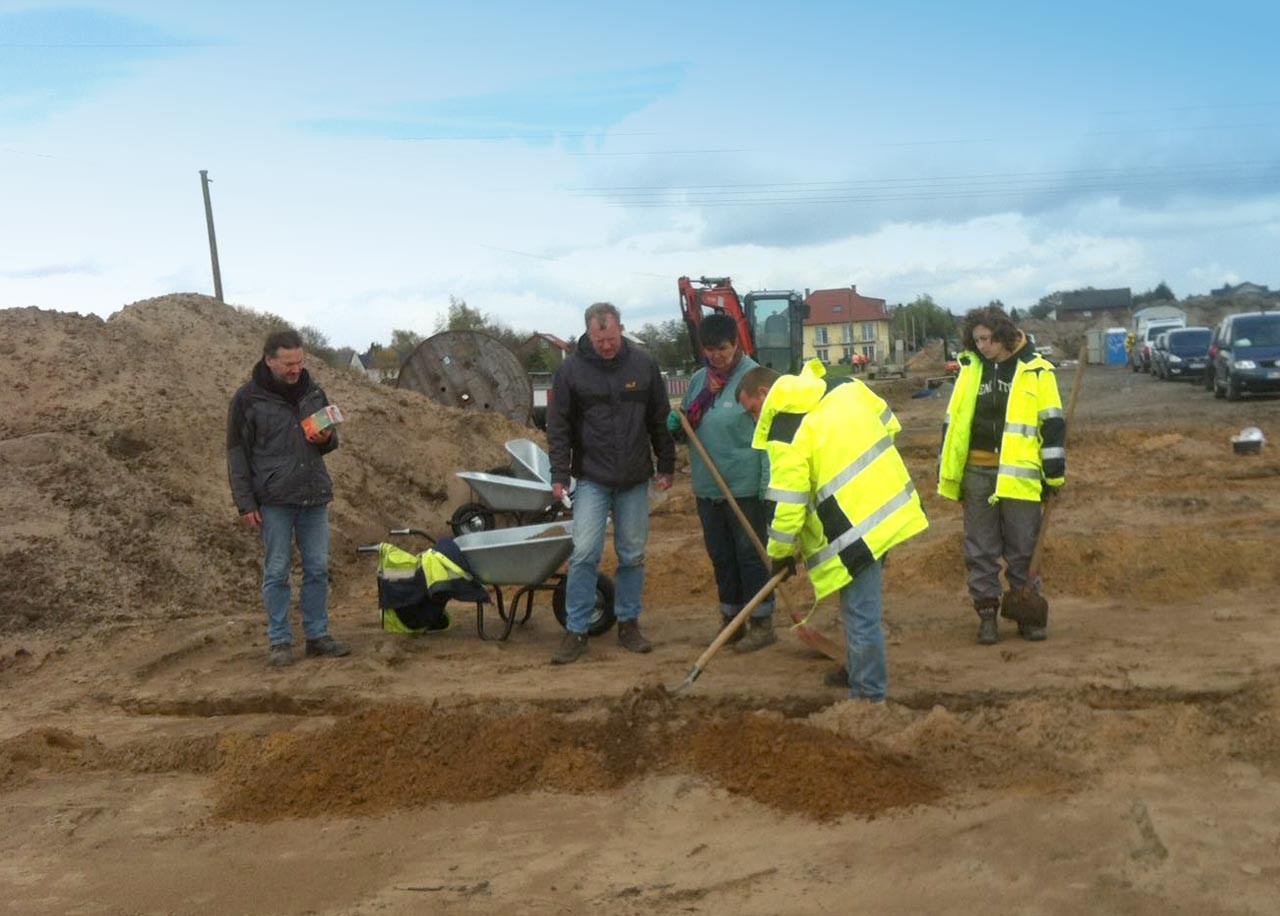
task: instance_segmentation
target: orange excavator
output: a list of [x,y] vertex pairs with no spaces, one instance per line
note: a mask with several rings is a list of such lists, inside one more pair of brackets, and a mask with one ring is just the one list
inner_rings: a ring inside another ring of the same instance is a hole
[[696,280],[684,275],[678,281],[681,310],[689,335],[695,363],[702,364],[703,356],[699,342],[699,327],[706,311],[723,313],[733,318],[738,328],[739,342],[745,352],[760,364],[784,373],[798,372],[802,362],[803,342],[803,322],[810,312],[802,293],[792,290],[753,291],[741,299],[727,277],[716,278],[702,277]]

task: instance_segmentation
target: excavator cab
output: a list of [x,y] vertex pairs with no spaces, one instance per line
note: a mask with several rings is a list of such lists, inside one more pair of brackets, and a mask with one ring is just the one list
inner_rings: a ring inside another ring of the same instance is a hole
[[784,373],[800,371],[803,348],[803,322],[809,311],[802,295],[795,291],[761,291],[749,293],[743,302],[732,286],[730,278],[700,278],[697,282],[683,276],[679,280],[680,303],[695,362],[701,365],[703,357],[699,342],[699,330],[704,310],[726,314],[735,320],[742,349],[760,364]]
[[761,291],[747,294],[744,302],[748,327],[753,330],[755,351],[752,356],[760,365],[769,367],[781,373],[799,372],[803,343],[803,321],[808,315],[809,310],[800,293],[795,291]]

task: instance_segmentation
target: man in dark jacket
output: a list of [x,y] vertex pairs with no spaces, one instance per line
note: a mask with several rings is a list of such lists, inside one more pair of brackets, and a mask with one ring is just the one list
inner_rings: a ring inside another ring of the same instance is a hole
[[262,595],[268,618],[269,665],[278,668],[293,663],[292,638],[289,624],[291,548],[296,538],[303,569],[300,604],[307,656],[346,656],[350,650],[329,634],[327,608],[329,535],[328,504],[332,499],[332,484],[322,456],[338,448],[338,434],[334,426],[306,434],[301,421],[327,405],[327,397],[303,366],[303,341],[295,330],[273,332],[265,341],[262,360],[254,366],[251,380],[236,391],[230,405],[227,438],[227,460],[232,495],[244,524],[260,530],[264,548]]
[[[555,373],[547,421],[554,496],[559,500],[568,488],[571,476],[577,478],[573,507],[573,546],[566,586],[566,635],[551,661],[556,664],[571,663],[587,650],[587,635],[596,602],[596,585],[608,516],[613,513],[615,550],[618,560],[615,607],[619,645],[632,652],[649,652],[653,647],[639,631],[644,560],[649,521],[648,484],[652,477],[659,491],[670,488],[674,471],[674,446],[665,424],[670,407],[664,380],[654,360],[625,341],[619,313],[613,304],[597,303],[585,310],[586,333],[579,338],[576,349]],[[657,459],[657,474],[654,478],[654,454]]]

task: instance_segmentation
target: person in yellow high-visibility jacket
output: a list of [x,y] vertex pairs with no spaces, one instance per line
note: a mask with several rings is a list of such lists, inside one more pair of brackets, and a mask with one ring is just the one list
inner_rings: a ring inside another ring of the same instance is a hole
[[[963,318],[960,369],[948,407],[939,466],[939,495],[964,502],[964,556],[968,572],[968,589],[979,618],[978,643],[988,645],[998,642],[998,613],[1002,600],[1000,573],[1002,556],[1010,590],[1039,589],[1039,581],[1031,581],[1029,568],[1040,525],[1042,498],[1053,495],[1065,482],[1065,420],[1053,365],[1038,354],[1002,309],[992,306],[971,311]],[[1019,622],[1019,635],[1037,642],[1047,637],[1046,627]]]
[[775,504],[766,544],[775,575],[783,569],[795,570],[795,551],[799,549],[818,600],[839,590],[846,641],[846,676],[851,698],[880,702],[887,690],[887,671],[881,616],[881,569],[886,551],[928,527],[920,498],[893,441],[901,426],[885,402],[863,383],[850,378],[827,380],[822,363],[811,359],[798,375],[781,375],[765,366],[749,371],[738,385],[736,396],[757,423],[752,446],[767,451],[772,472],[766,498]]

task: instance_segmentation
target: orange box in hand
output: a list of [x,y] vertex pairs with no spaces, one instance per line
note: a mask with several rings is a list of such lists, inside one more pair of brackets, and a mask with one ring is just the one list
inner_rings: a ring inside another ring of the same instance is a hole
[[325,407],[302,420],[301,424],[305,434],[310,437],[315,435],[332,426],[343,421],[343,416],[337,405],[326,405]]

